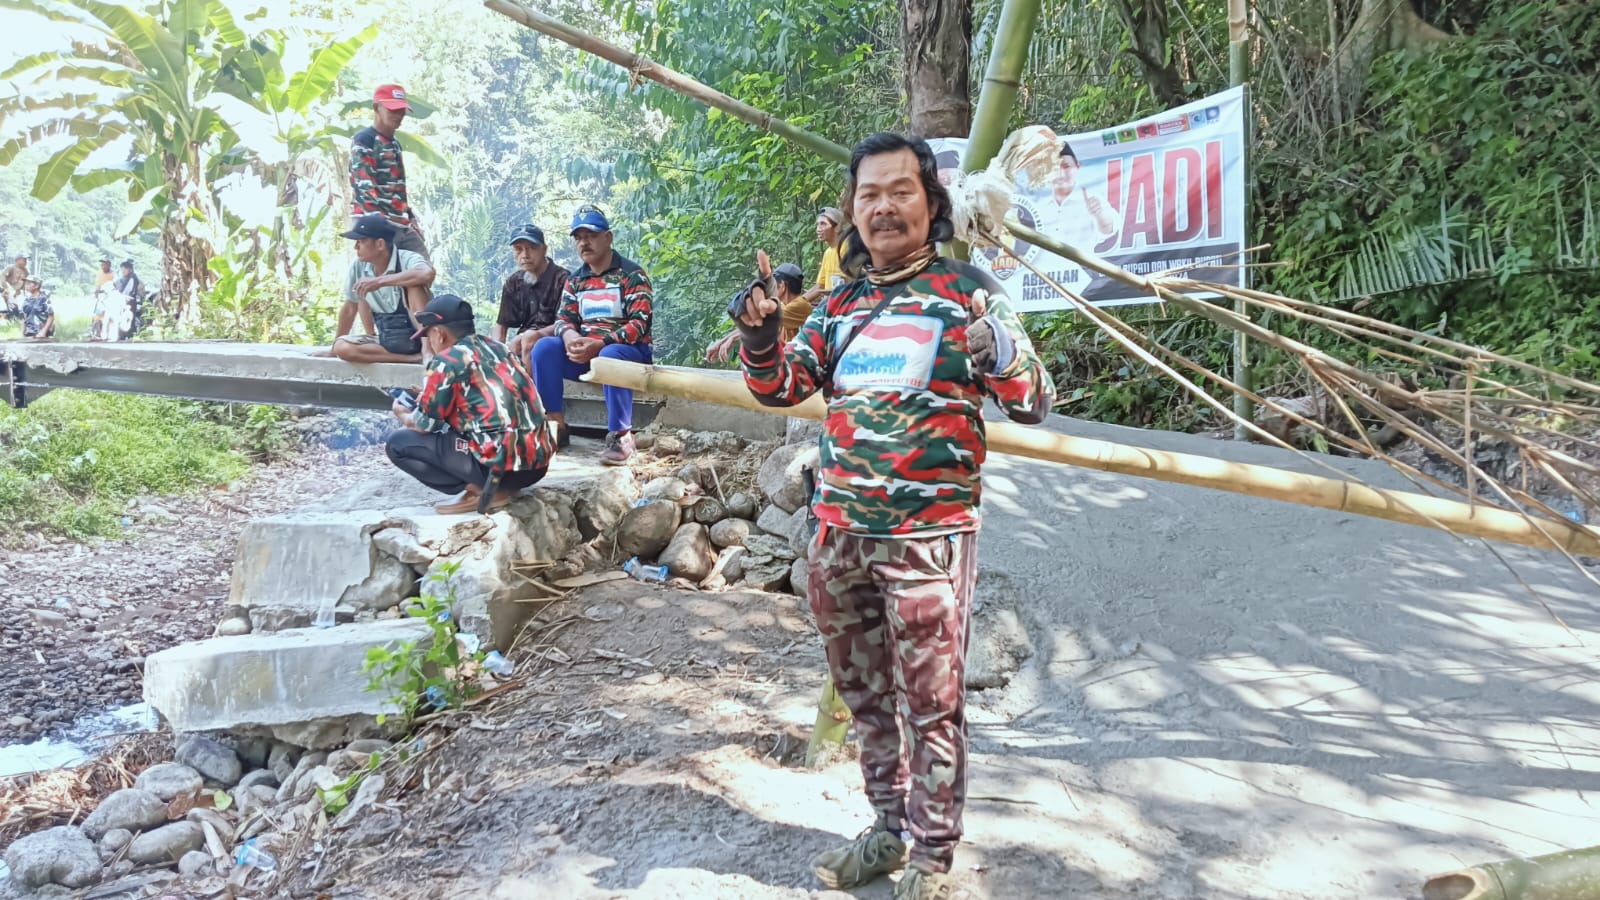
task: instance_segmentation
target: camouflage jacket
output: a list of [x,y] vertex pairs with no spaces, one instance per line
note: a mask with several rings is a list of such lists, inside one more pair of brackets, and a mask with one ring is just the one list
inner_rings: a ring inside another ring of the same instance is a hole
[[[980,493],[979,471],[986,454],[981,408],[985,395],[994,398],[1014,421],[1040,423],[1053,404],[1054,388],[1001,287],[986,272],[962,262],[939,257],[928,268],[900,282],[878,285],[864,278],[833,291],[813,312],[794,339],[763,359],[741,351],[746,384],[764,405],[794,405],[820,389],[828,400],[814,510],[822,525],[871,536],[933,535],[976,528]],[[1004,332],[995,338],[1010,351],[999,372],[979,372],[967,348],[966,331],[977,304]],[[833,352],[886,295],[894,299],[836,361]],[[820,383],[831,364],[832,383]]]
[[402,229],[416,225],[416,215],[409,205],[402,147],[396,137],[385,137],[370,125],[353,136],[349,169],[349,177],[352,194],[352,218],[371,213],[381,213],[392,223]]
[[413,423],[419,430],[435,432],[451,429],[462,435],[481,462],[500,472],[535,470],[547,467],[554,452],[553,439],[545,425],[544,411],[529,373],[511,358],[505,345],[480,335],[468,335],[429,360]]
[[653,289],[648,275],[639,265],[614,252],[611,266],[601,273],[595,274],[586,263],[567,279],[556,323],[556,335],[562,335],[573,330],[584,337],[600,338],[607,345],[615,343],[651,345]]

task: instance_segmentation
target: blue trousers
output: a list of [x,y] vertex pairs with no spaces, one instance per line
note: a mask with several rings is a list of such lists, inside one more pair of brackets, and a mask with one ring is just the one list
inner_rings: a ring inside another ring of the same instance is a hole
[[[530,354],[530,364],[540,398],[547,412],[562,413],[564,407],[563,394],[564,380],[575,380],[590,369],[589,364],[577,364],[568,359],[563,341],[559,336],[547,336],[536,342]],[[605,386],[604,391],[608,420],[608,430],[618,432],[631,430],[633,390]],[[650,345],[611,344],[602,348],[599,355],[603,357],[643,363],[652,363],[653,355]]]

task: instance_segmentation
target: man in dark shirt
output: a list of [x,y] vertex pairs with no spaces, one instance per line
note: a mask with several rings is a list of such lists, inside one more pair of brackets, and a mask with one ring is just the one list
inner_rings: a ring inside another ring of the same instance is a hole
[[45,340],[53,338],[56,324],[56,319],[49,293],[43,290],[40,280],[35,275],[25,278],[21,309],[23,320],[23,338]]
[[374,124],[355,134],[352,142],[349,175],[352,197],[352,221],[373,213],[382,214],[396,229],[394,248],[416,253],[431,263],[431,257],[422,235],[416,212],[409,204],[402,148],[395,135],[410,108],[404,88],[386,83],[375,90],[373,98]]
[[543,231],[530,223],[518,227],[512,234],[510,243],[519,268],[504,281],[497,320],[492,329],[492,338],[505,343],[509,328],[517,332],[508,345],[514,356],[525,357],[539,338],[555,335],[557,316],[570,271],[550,260]]

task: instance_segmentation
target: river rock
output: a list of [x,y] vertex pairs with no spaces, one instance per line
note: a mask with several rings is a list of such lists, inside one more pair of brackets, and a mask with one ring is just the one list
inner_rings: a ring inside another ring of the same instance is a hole
[[792,512],[808,501],[802,473],[805,468],[817,468],[819,459],[819,448],[815,445],[804,444],[782,446],[773,451],[763,463],[757,475],[757,484],[768,499],[786,513]]
[[689,486],[684,480],[671,476],[662,476],[653,479],[645,484],[640,495],[646,500],[665,500],[675,502],[682,501],[688,494],[690,490]]
[[713,497],[703,497],[690,508],[689,519],[709,526],[726,518],[726,508],[722,502]]
[[186,820],[202,826],[203,830],[209,828],[218,836],[218,843],[230,846],[234,841],[235,835],[235,828],[226,815],[214,809],[201,807],[196,807],[188,811],[185,816]]
[[637,556],[643,559],[653,559],[668,545],[677,529],[680,521],[680,508],[673,502],[650,502],[629,510],[620,523],[617,530],[617,545],[619,553],[625,557]]
[[205,839],[200,825],[186,820],[168,824],[136,836],[128,846],[127,858],[136,864],[151,864],[170,865],[180,860],[183,855],[202,846]]
[[295,761],[298,757],[299,751],[295,746],[276,741],[269,752],[267,768],[272,772],[280,786],[293,774]]
[[101,877],[101,862],[94,844],[78,827],[58,826],[20,838],[11,844],[4,856],[13,883],[30,890],[54,884],[72,888],[79,888],[94,884]]
[[743,579],[749,585],[765,590],[774,591],[783,590],[787,585],[790,577],[791,561],[785,558],[767,557],[761,560],[752,559],[744,568]]
[[411,566],[391,556],[379,553],[373,561],[372,573],[360,583],[346,588],[337,602],[342,606],[351,606],[358,610],[384,610],[396,607],[403,600],[416,594],[417,576]]
[[98,845],[101,852],[108,854],[114,854],[130,843],[134,836],[132,832],[124,828],[117,828],[109,831],[99,840]]
[[185,878],[197,878],[206,876],[214,872],[212,855],[204,850],[191,850],[183,855],[178,862],[178,874]]
[[230,787],[237,784],[242,774],[242,763],[233,749],[217,740],[199,735],[191,735],[178,746],[175,755],[176,760],[194,769],[207,779],[224,787]]
[[632,472],[625,467],[606,468],[588,484],[573,506],[577,527],[584,541],[588,541],[615,528],[640,496],[640,488]]
[[274,792],[281,784],[281,780],[276,773],[269,769],[258,769],[248,773],[239,780],[236,790],[243,791],[256,786],[265,786],[271,788]]
[[137,776],[133,787],[151,792],[164,801],[170,801],[180,795],[191,794],[200,790],[203,785],[203,776],[192,767],[178,763],[160,763],[145,770]]
[[92,840],[98,840],[111,830],[121,828],[136,832],[167,822],[167,803],[152,792],[136,788],[128,788],[117,791],[106,797],[82,823],[83,832]]
[[807,585],[809,569],[808,560],[802,557],[794,560],[790,566],[789,581],[792,593],[802,597],[807,596]]
[[659,457],[680,455],[684,449],[684,443],[682,439],[672,434],[660,434],[656,438],[652,446],[653,453]]
[[748,557],[748,552],[743,546],[732,546],[723,549],[719,557],[719,562],[725,557],[726,561],[721,563],[722,567],[721,573],[726,583],[732,584],[742,580],[744,569],[744,560]]
[[[753,557],[776,557],[781,559],[785,566],[796,556],[789,542],[783,538],[768,534],[762,534],[752,533],[746,540],[744,545],[750,552]],[[758,564],[756,560],[752,559],[750,564]]]
[[711,432],[701,431],[689,433],[684,440],[684,451],[691,454],[714,453],[729,455],[738,453],[743,446],[743,442],[734,432],[728,431]]
[[289,777],[283,780],[276,794],[276,800],[281,803],[290,800],[298,799],[312,789],[306,781],[307,774],[314,768],[323,764],[328,756],[327,751],[315,750],[302,755]]
[[398,527],[388,527],[375,532],[371,538],[373,546],[381,553],[407,565],[428,565],[436,558],[437,552],[422,545],[417,538],[404,528]]
[[386,786],[386,780],[383,774],[374,772],[364,778],[350,803],[337,815],[332,827],[342,830],[354,825],[371,810]]
[[701,467],[691,462],[683,465],[673,472],[673,476],[686,484],[693,485],[698,485],[703,488],[711,486],[706,483],[709,478]]
[[238,607],[230,608],[229,615],[217,625],[214,631],[214,636],[223,637],[241,636],[252,632],[252,626],[248,610]]
[[676,531],[667,547],[658,557],[659,564],[666,566],[670,575],[698,582],[706,577],[710,572],[716,556],[711,544],[706,526],[695,521],[683,525]]
[[719,549],[734,546],[743,546],[753,529],[752,523],[748,520],[740,518],[725,518],[710,526],[709,535],[712,544]]
[[759,505],[756,497],[744,492],[736,492],[727,498],[726,503],[727,511],[729,516],[753,521],[757,516]]
[[781,538],[784,542],[792,545],[794,538],[797,513],[802,513],[801,520],[803,524],[803,514],[801,509],[786,511],[775,505],[770,505],[763,509],[757,520],[757,527],[763,531]]

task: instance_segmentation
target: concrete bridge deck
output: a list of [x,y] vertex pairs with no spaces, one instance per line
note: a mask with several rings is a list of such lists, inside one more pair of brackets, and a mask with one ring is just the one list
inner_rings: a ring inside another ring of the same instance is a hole
[[[97,343],[0,341],[0,388],[12,406],[20,408],[53,389],[71,388],[216,401],[333,408],[388,409],[392,400],[382,391],[394,387],[415,389],[421,382],[421,366],[410,364],[356,364],[312,355],[318,348],[304,345],[236,343],[217,341]],[[642,427],[658,419],[663,426],[733,431],[746,439],[763,440],[783,434],[782,418],[639,393],[635,395],[635,427]],[[564,392],[570,424],[588,430],[605,428],[605,414],[601,386],[567,381]],[[735,373],[706,371],[702,374],[737,377]]]

